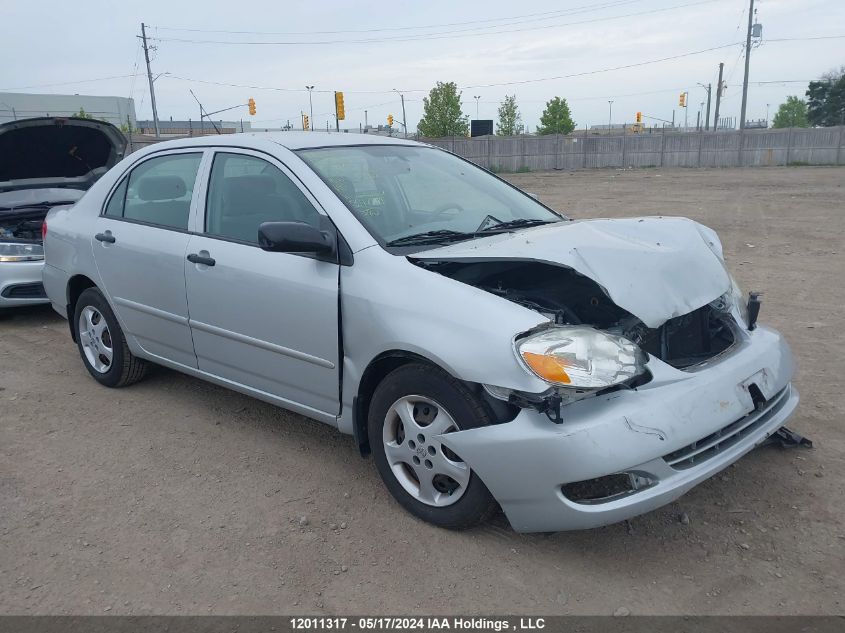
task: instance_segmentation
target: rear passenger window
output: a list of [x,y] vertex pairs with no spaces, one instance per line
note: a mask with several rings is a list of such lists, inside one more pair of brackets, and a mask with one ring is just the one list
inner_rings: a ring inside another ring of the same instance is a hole
[[128,178],[124,178],[120,185],[115,189],[105,211],[105,215],[111,217],[122,217],[127,189]]
[[125,199],[122,216],[126,219],[167,227],[187,230],[191,198],[202,153],[182,153],[154,158],[144,162],[133,170],[126,181],[114,193],[106,209],[106,216],[119,216],[118,207],[121,189],[125,187]]
[[281,221],[302,221],[319,227],[319,214],[302,192],[281,170],[265,160],[247,155],[219,152],[215,156],[210,177],[207,201],[205,233],[212,235],[253,243],[258,242],[258,228],[262,222]]

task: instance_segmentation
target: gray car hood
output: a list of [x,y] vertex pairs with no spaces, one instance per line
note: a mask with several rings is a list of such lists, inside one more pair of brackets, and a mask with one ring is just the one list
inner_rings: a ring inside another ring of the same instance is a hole
[[411,259],[427,261],[533,260],[568,267],[598,283],[615,303],[637,317],[649,327],[657,327],[669,319],[688,313],[718,298],[730,289],[731,281],[721,256],[721,246],[713,231],[693,221],[683,218],[647,217],[626,219],[604,219],[564,222],[459,243],[414,254]]

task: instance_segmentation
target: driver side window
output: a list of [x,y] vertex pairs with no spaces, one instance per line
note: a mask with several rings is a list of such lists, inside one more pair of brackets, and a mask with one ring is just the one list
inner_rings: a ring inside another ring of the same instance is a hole
[[233,153],[217,152],[214,159],[210,176],[206,207],[205,234],[256,244],[258,240],[258,229],[261,223],[277,221],[300,221],[319,227],[319,214],[295,183],[276,167],[267,161],[253,156]]

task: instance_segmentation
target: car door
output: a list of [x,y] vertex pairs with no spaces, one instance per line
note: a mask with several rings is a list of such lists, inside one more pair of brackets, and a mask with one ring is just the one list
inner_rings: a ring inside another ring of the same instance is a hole
[[338,264],[305,255],[263,251],[257,244],[258,228],[262,222],[296,220],[319,226],[328,221],[315,201],[288,169],[270,156],[244,150],[227,149],[215,151],[205,193],[205,214],[200,213],[194,234],[189,241],[185,268],[190,324],[200,370],[269,395],[298,410],[321,417],[337,416],[339,408],[339,379]]
[[189,324],[184,270],[185,258],[189,239],[188,224],[191,208],[195,204],[193,193],[204,152],[195,150],[179,150],[155,155],[135,165],[113,189],[102,214],[98,219],[96,232],[92,239],[95,261],[106,292],[126,334],[134,338],[143,350],[151,355],[193,368],[197,366]]

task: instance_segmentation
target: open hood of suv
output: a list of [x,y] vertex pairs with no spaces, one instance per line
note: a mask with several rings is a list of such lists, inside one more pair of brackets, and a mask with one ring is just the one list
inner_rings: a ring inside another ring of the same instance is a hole
[[118,128],[107,122],[76,118],[59,118],[45,117],[8,122],[0,126],[0,192],[23,189],[66,188],[86,190],[110,168],[123,158],[126,148],[126,139]]
[[462,242],[413,254],[409,259],[425,261],[498,261],[516,260],[542,262],[567,267],[595,281],[615,304],[633,314],[649,327],[657,327],[672,318],[686,314],[718,298],[730,290],[732,282],[721,258],[721,246],[713,231],[693,221],[682,218],[647,217],[626,219],[604,219],[564,222]]

